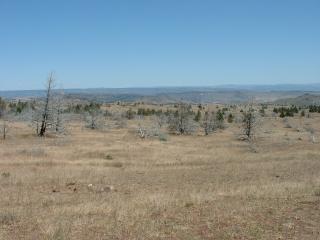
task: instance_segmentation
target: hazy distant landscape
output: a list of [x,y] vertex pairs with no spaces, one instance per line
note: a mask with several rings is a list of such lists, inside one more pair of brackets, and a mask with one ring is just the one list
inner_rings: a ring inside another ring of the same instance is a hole
[[[306,84],[304,85],[290,85],[258,86],[251,85],[243,86],[229,86],[207,87],[170,87],[148,88],[116,88],[84,89],[64,89],[55,91],[62,91],[68,99],[79,99],[104,103],[110,103],[118,101],[130,102],[135,101],[143,101],[151,103],[173,103],[183,101],[194,103],[243,103],[253,100],[259,102],[269,102],[278,101],[278,103],[287,104],[286,99],[290,99],[294,103],[300,105],[292,100],[305,94],[310,94],[309,99],[305,99],[301,103],[305,105],[311,105],[316,100],[318,101],[317,97],[320,93],[320,84]],[[16,99],[23,98],[28,99],[42,97],[44,96],[44,90],[23,90],[19,91],[0,91],[0,96],[9,99]]]
[[319,92],[273,87],[243,89],[227,88],[147,88],[62,90],[53,88],[55,79],[49,76],[46,89],[34,91],[0,91],[1,144],[0,153],[0,184],[2,193],[0,197],[0,239],[7,239],[138,239],[315,239],[319,238],[320,164],[319,140],[320,98]]

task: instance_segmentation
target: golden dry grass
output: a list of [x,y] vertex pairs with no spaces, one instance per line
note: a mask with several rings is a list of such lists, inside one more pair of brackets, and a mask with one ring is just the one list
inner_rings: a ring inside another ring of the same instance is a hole
[[310,142],[310,133],[304,128],[311,125],[316,131],[320,130],[319,117],[315,116],[309,119],[290,119],[291,129],[281,119],[265,118],[256,146],[257,153],[251,151],[247,143],[238,140],[239,128],[232,125],[225,130],[208,136],[170,136],[167,142],[154,139],[140,139],[134,133],[132,124],[125,129],[115,129],[102,132],[84,129],[81,123],[75,123],[69,126],[68,136],[41,139],[33,135],[25,123],[11,123],[9,138],[0,144],[0,239],[177,239],[320,239],[320,157],[319,144]]

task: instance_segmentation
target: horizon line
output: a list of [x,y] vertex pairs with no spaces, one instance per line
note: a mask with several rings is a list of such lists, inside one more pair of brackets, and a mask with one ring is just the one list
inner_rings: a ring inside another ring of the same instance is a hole
[[[56,90],[83,90],[104,89],[155,89],[172,88],[170,89],[179,88],[208,88],[239,87],[266,87],[287,86],[305,86],[320,85],[320,82],[315,82],[311,83],[284,83],[262,84],[230,84],[208,85],[190,85],[184,86],[180,85],[164,86],[142,86],[114,87],[86,87],[80,88],[82,87],[76,88],[78,87],[64,88],[56,88]],[[0,92],[21,91],[41,91],[46,89],[42,88],[44,89],[37,88],[39,89],[10,89],[0,90]]]

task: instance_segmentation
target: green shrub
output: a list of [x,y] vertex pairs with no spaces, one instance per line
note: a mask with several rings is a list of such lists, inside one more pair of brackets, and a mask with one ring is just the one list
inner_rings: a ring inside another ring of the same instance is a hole
[[161,141],[167,141],[168,139],[168,135],[162,132],[160,132],[158,136],[158,139]]
[[228,123],[232,123],[234,121],[234,117],[232,113],[231,112],[228,116],[228,120],[227,118]]

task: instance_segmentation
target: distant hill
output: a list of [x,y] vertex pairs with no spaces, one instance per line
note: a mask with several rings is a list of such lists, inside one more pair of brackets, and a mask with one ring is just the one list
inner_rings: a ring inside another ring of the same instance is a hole
[[292,105],[301,106],[316,105],[320,105],[320,95],[319,95],[307,93],[300,96],[293,98],[288,98],[276,100],[274,103],[278,105]]
[[285,84],[265,85],[224,85],[216,87],[216,88],[221,89],[232,89],[243,90],[260,91],[264,92],[271,91],[280,91],[285,92],[289,91],[310,92],[319,92],[320,90],[320,83],[310,83],[308,84]]
[[284,96],[289,97],[294,97],[302,94],[299,92],[260,92],[244,90],[235,90],[229,89],[231,90],[215,90],[204,92],[197,91],[176,93],[159,94],[154,96],[143,97],[144,100],[150,102],[163,102],[161,103],[184,101],[194,103],[224,103],[228,104],[237,103],[242,103],[250,101],[253,99],[258,102],[270,102],[280,98]]
[[175,103],[181,101],[193,103],[227,103],[225,104],[242,103],[247,102],[253,99],[258,102],[271,102],[281,98],[293,98],[305,93],[295,91],[291,92],[275,91],[258,91],[244,90],[222,89],[204,89],[196,88],[198,89],[186,88],[163,88],[159,89],[143,89],[143,91],[135,89],[133,91],[121,89],[111,94],[108,89],[105,93],[102,89],[93,91],[88,90],[81,92],[67,93],[66,97],[70,99],[78,99],[90,101],[105,102],[110,103],[120,101],[125,102],[142,101],[152,103]]
[[[102,102],[108,102],[108,103],[120,101],[126,102],[141,101],[156,103],[172,103],[180,101],[183,101],[195,103],[240,103],[247,102],[253,99],[258,102],[270,102],[279,101],[279,104],[283,104],[287,101],[295,101],[296,98],[306,93],[310,94],[305,96],[317,96],[320,92],[320,84],[315,84],[311,85],[281,85],[259,86],[249,85],[245,86],[229,85],[214,87],[169,87],[147,88],[104,88],[82,89],[67,89],[63,90],[67,98]],[[24,91],[0,91],[0,96],[9,99],[17,99],[40,98],[45,95],[45,90],[26,90]],[[303,102],[302,99],[297,99],[296,102]],[[311,101],[305,98],[305,102],[309,102]],[[314,89],[309,91],[305,89]]]

